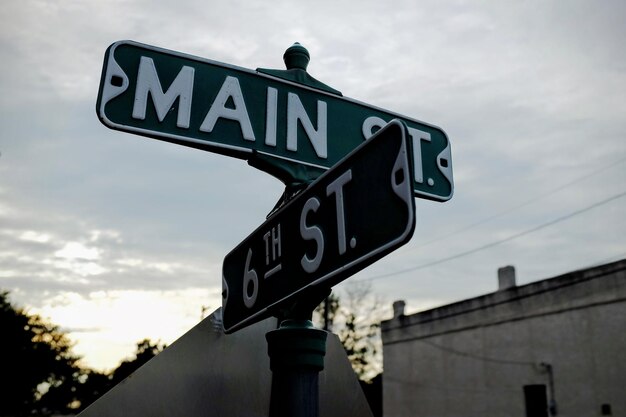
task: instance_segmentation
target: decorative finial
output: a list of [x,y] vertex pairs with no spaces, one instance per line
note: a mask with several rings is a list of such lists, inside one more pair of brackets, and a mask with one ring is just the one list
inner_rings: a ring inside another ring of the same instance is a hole
[[296,41],[293,45],[286,50],[283,57],[287,70],[295,69],[301,69],[305,71],[307,67],[310,60],[310,56],[308,50],[297,42]]

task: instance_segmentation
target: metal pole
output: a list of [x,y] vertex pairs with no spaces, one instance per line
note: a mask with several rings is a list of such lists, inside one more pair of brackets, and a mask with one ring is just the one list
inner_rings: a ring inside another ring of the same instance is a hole
[[[319,372],[324,369],[324,358],[326,351],[327,331],[316,329],[311,320],[314,308],[331,293],[329,288],[317,288],[303,294],[288,308],[282,311],[280,315],[283,319],[278,329],[266,333],[272,378],[269,417],[319,417]],[[285,61],[290,69],[289,59],[301,59],[305,69],[308,62],[308,52],[298,44],[288,49],[285,54]],[[287,185],[283,196],[269,216],[283,204],[287,202],[303,189],[303,184]],[[325,315],[329,307],[325,307]]]
[[330,331],[329,327],[330,327],[329,317],[330,297],[331,296],[327,296],[324,301],[324,330],[326,331]]
[[540,365],[545,369],[548,375],[549,399],[548,409],[551,416],[557,416],[557,405],[555,395],[553,369],[552,365],[548,363],[542,362]]
[[272,382],[269,417],[319,417],[319,373],[324,367],[327,332],[314,327],[310,320],[284,320],[277,330],[270,331],[266,335],[272,373]]

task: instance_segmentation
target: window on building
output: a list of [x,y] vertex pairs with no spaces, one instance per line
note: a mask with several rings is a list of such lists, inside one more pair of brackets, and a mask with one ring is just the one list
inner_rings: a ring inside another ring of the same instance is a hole
[[548,406],[546,385],[540,384],[536,384],[534,385],[527,385],[523,386],[526,412],[526,417],[548,417]]

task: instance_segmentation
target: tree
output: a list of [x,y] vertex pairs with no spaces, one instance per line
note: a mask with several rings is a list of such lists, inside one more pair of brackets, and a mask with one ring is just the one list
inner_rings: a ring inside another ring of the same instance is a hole
[[150,339],[146,338],[136,344],[137,346],[134,358],[123,360],[118,367],[108,374],[90,370],[84,370],[83,379],[78,396],[81,404],[80,410],[82,410],[98,399],[113,387],[121,382],[164,349],[167,346],[158,342],[154,343]]
[[127,359],[121,362],[119,366],[111,373],[111,380],[114,386],[115,385],[122,381],[155,356],[166,348],[166,344],[159,344],[159,342],[154,343],[149,339],[147,338],[137,343],[137,350],[133,359]]
[[0,417],[61,414],[72,414],[85,408],[164,349],[166,345],[146,339],[137,343],[137,348],[134,358],[122,361],[118,367],[109,374],[79,367],[79,357],[71,352],[72,345],[65,333],[56,326],[11,304],[8,291],[0,291],[0,331],[2,335],[0,346],[0,356],[11,365],[6,367],[3,376],[4,381],[0,403]]
[[363,283],[350,283],[345,286],[341,297],[333,292],[328,298],[328,302],[323,302],[315,309],[314,316],[318,326],[323,327],[326,306],[328,306],[328,325],[326,330],[336,332],[344,348],[353,368],[359,379],[366,382],[371,380],[382,371],[382,343],[380,337],[380,323],[382,315],[382,303],[371,294],[371,285]]
[[84,369],[80,378],[82,383],[78,386],[77,397],[81,407],[76,411],[82,411],[103,395],[113,387],[110,374],[100,372],[90,369]]
[[0,345],[0,357],[13,365],[6,367],[3,378],[7,383],[3,385],[0,416],[18,416],[34,414],[69,413],[78,408],[76,393],[81,371],[77,363],[80,358],[71,352],[71,343],[65,334],[58,327],[47,322],[37,315],[31,315],[22,309],[14,307],[9,300],[9,292],[0,292],[0,329],[4,341]]
[[339,309],[339,297],[335,293],[331,292],[322,303],[317,306],[314,312],[317,321],[319,322],[318,325],[322,328],[327,331],[332,331],[334,321]]

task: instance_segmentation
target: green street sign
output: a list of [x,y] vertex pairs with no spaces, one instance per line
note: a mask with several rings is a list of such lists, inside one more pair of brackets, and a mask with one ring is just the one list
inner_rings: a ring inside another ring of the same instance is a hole
[[361,145],[275,213],[225,257],[223,265],[223,326],[227,334],[278,312],[309,291],[329,288],[371,264],[410,240],[415,226],[415,208],[411,182],[410,144],[408,130],[402,122],[394,120]]
[[449,200],[453,193],[452,159],[449,140],[443,130],[432,125],[344,97],[337,91],[313,79],[306,71],[309,56],[305,49],[296,45],[288,50],[291,62],[286,71],[259,69],[255,71],[130,41],[119,41],[110,46],[106,52],[97,103],[97,113],[102,123],[111,128],[247,160],[249,164],[276,176],[289,186],[310,182],[335,164],[392,119],[398,118],[407,125],[413,149],[412,188],[416,196],[441,201]]

